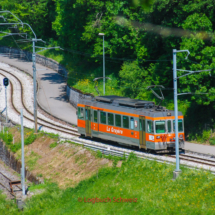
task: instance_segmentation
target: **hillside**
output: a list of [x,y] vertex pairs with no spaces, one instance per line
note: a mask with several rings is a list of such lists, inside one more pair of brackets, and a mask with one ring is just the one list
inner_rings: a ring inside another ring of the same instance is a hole
[[[182,173],[175,182],[172,179],[174,166],[165,164],[161,164],[154,161],[142,160],[137,159],[134,155],[130,155],[127,161],[123,162],[122,167],[118,168],[114,167],[108,167],[100,169],[98,173],[86,180],[82,181],[76,186],[72,188],[60,189],[57,184],[47,182],[43,185],[37,185],[29,188],[30,192],[34,192],[38,189],[43,189],[43,192],[30,198],[24,210],[24,214],[76,214],[153,214],[203,214],[215,214],[215,208],[213,203],[215,200],[215,182],[214,177],[211,173],[198,170],[192,170],[181,167]],[[23,214],[16,212],[12,213],[12,208],[15,212],[15,206],[11,206],[7,209],[3,209],[14,214]]]

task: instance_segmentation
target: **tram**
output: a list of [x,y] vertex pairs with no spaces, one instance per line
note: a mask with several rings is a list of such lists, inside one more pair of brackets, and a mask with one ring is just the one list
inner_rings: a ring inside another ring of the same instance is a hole
[[[156,151],[161,150],[174,150],[175,146],[175,120],[174,111],[168,110],[164,107],[156,106],[154,102],[128,98],[127,97],[113,96],[97,96],[93,98],[81,98],[78,104],[77,118],[78,132],[82,135],[93,138],[94,137],[116,142],[120,144],[139,147],[141,149],[148,149]],[[185,138],[184,131],[184,119],[182,113],[178,111],[178,122],[179,148],[184,148],[184,142]]]

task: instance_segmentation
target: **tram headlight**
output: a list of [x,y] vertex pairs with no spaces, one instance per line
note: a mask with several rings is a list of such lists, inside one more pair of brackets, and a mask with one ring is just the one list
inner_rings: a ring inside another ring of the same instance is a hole
[[183,137],[182,133],[181,135],[179,135],[180,138],[184,138]]
[[156,136],[156,139],[160,139],[160,136]]

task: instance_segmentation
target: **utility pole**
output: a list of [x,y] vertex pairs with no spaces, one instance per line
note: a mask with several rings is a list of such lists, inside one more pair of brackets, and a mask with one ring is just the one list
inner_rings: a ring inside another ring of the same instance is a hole
[[34,39],[32,40],[33,44],[33,50],[32,57],[33,67],[32,65],[33,69],[33,78],[34,94],[34,117],[35,127],[34,125],[35,129],[35,133],[37,133],[37,97],[36,99],[37,95],[37,91],[36,76],[36,61],[35,46],[35,42],[36,40]]
[[99,36],[103,36],[103,93],[105,96],[105,49],[104,38],[105,34],[103,33],[99,33]]
[[175,48],[173,51],[173,73],[174,91],[174,105],[175,123],[175,144],[176,162],[176,168],[174,172],[173,173],[173,179],[176,179],[180,173],[181,171],[179,167],[179,147],[178,130],[178,111],[177,94],[177,66],[176,55],[177,51]]
[[[211,69],[205,70],[201,70],[195,71],[187,70],[177,69],[177,53],[180,52],[187,52],[187,56],[185,58],[186,60],[190,53],[189,50],[179,50],[173,49],[173,73],[174,91],[174,105],[175,123],[175,144],[176,162],[176,168],[173,172],[173,179],[176,179],[179,175],[181,172],[180,168],[179,155],[179,146],[178,127],[178,106],[177,97],[180,95],[191,94],[191,92],[177,94],[177,79],[184,77],[191,74],[198,73],[202,72],[211,71]],[[187,73],[179,77],[177,77],[177,71],[180,71],[187,72]]]
[[25,194],[25,167],[24,152],[24,136],[23,121],[23,109],[21,109],[21,137],[22,153],[22,163],[21,174],[22,188],[22,192],[24,196]]
[[[8,11],[0,11],[0,13],[8,13],[12,15],[12,16],[18,20],[18,22],[10,23],[0,23],[0,26],[15,25],[15,26],[19,25],[23,26],[21,27],[27,26],[29,27],[34,36],[34,37],[32,40],[33,51],[32,55],[33,69],[33,81],[34,91],[33,89],[34,95],[34,119],[35,123],[34,130],[35,128],[35,133],[37,133],[37,93],[36,95],[37,91],[36,74],[36,55],[35,48],[42,48],[44,49],[39,51],[42,51],[48,49],[53,49],[58,48],[62,49],[59,47],[51,47],[47,48],[43,47],[36,47],[34,43],[39,41],[45,43],[42,39],[37,39],[37,37],[31,26],[27,23],[23,23],[19,18],[15,16],[12,12]],[[6,35],[4,36],[9,36],[13,35],[18,34],[17,33],[13,34],[14,33],[9,33]],[[0,18],[3,18],[5,22],[6,20],[4,16],[0,16]],[[26,35],[26,41],[28,40]],[[19,34],[20,36],[20,33],[18,33]],[[24,34],[26,34],[25,32]],[[30,39],[29,41],[31,41]]]

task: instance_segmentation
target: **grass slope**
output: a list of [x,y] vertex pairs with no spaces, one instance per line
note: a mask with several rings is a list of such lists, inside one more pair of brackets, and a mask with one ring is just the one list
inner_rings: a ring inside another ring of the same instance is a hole
[[[161,164],[154,161],[142,160],[137,159],[134,155],[131,155],[128,160],[124,162],[121,168],[104,168],[100,170],[99,174],[94,176],[87,180],[81,182],[74,188],[68,188],[64,190],[59,189],[57,185],[53,184],[47,184],[44,192],[36,196],[29,200],[23,214],[42,214],[47,215],[56,214],[60,215],[79,214],[168,214],[205,214],[215,214],[215,208],[214,204],[215,198],[215,180],[212,174],[198,170],[191,170],[186,168],[182,168],[182,174],[176,181],[172,181],[172,173],[174,166],[165,164]],[[97,198],[103,199],[109,197],[112,202],[103,203],[92,203],[92,198]],[[123,202],[119,198],[125,199],[136,198],[138,202]],[[114,197],[120,202],[114,202]],[[84,202],[84,198],[89,202]],[[30,189],[36,189],[36,186]]]

